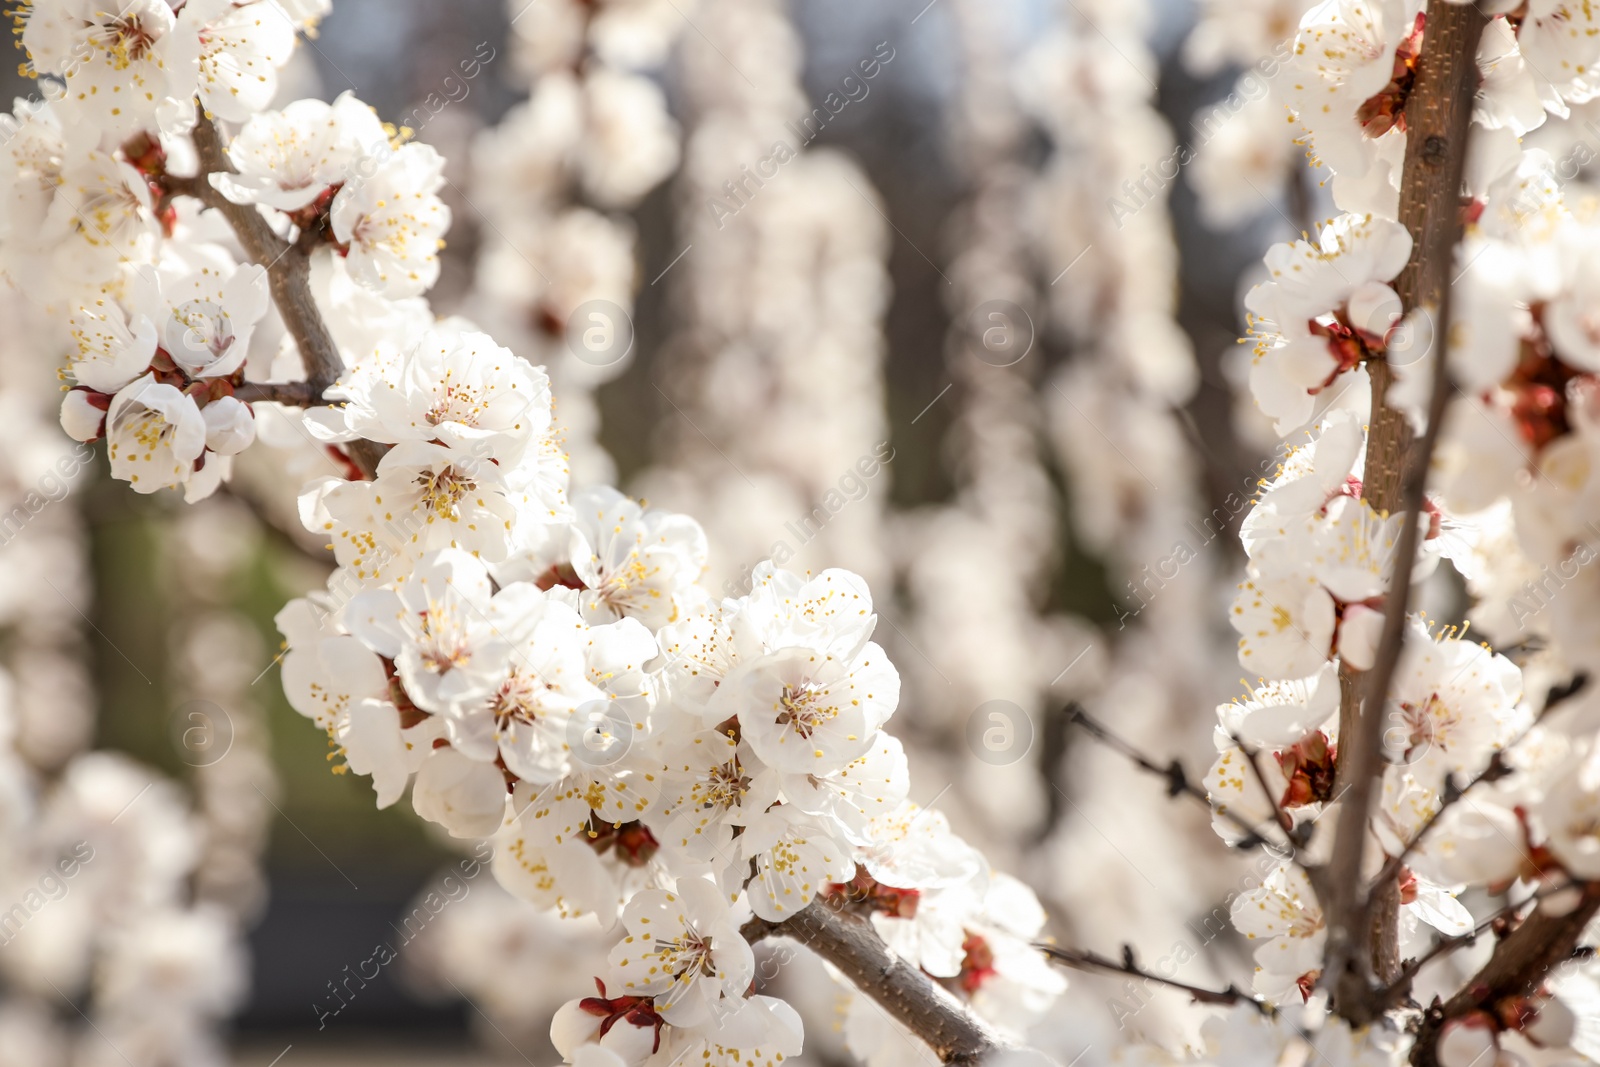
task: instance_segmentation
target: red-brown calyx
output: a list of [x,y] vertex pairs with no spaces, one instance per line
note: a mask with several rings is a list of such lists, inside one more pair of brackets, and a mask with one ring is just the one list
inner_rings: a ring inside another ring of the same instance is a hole
[[619,1021],[642,1028],[648,1026],[654,1030],[652,1052],[659,1051],[661,1032],[664,1022],[655,1007],[652,996],[624,996],[608,999],[603,981],[596,977],[595,982],[600,996],[583,998],[579,1003],[580,1010],[602,1019],[598,1033],[598,1038],[604,1038]]
[[966,930],[962,947],[964,954],[959,979],[960,988],[969,996],[977,991],[985,981],[997,974],[993,952],[986,939],[980,935]]
[[1406,130],[1405,105],[1414,84],[1424,37],[1425,13],[1419,12],[1412,30],[1397,48],[1390,81],[1377,93],[1364,102],[1357,112],[1357,119],[1369,137],[1378,138],[1394,127],[1402,131]]
[[885,885],[877,881],[859,864],[853,877],[849,882],[828,884],[823,893],[825,900],[836,906],[850,906],[878,912],[898,918],[912,919],[916,914],[921,895],[919,890],[898,888]]
[[590,828],[584,838],[597,852],[603,854],[609,850],[614,850],[617,859],[625,865],[632,867],[642,867],[650,861],[659,849],[659,843],[643,822],[635,821],[619,824],[607,822],[591,814]]
[[1337,754],[1337,747],[1323,731],[1319,730],[1275,754],[1288,785],[1279,801],[1281,808],[1301,807],[1309,804],[1328,800],[1333,794]]

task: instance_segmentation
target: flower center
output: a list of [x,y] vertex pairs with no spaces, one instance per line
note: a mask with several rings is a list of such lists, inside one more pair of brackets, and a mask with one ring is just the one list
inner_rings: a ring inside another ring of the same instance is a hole
[[1408,756],[1421,745],[1438,743],[1443,748],[1449,748],[1449,732],[1459,719],[1452,708],[1440,699],[1437,693],[1432,693],[1420,706],[1402,702],[1401,707],[1409,734]]
[[453,466],[447,466],[438,472],[423,472],[417,476],[416,483],[422,490],[422,502],[426,508],[447,519],[454,520],[459,517],[458,504],[466,494],[476,489],[476,480]]
[[476,426],[478,418],[485,408],[485,402],[474,387],[454,382],[447,376],[434,403],[424,415],[429,425],[436,425],[448,421],[461,423],[468,426]]
[[656,950],[662,969],[673,975],[675,980],[687,982],[699,977],[714,977],[716,973],[713,956],[711,939],[693,930],[686,930],[684,934],[674,939],[657,939]]
[[502,726],[514,720],[529,723],[535,722],[542,710],[539,697],[545,691],[555,689],[553,684],[540,681],[535,677],[514,669],[499,688],[491,704],[491,712]]
[[[120,413],[113,431],[112,437],[131,439],[132,446],[130,450],[136,453],[142,451],[145,461],[150,461],[157,450],[165,447],[176,431],[176,427],[167,421],[165,417],[150,408],[133,409],[131,405]],[[118,451],[118,442],[113,440],[111,447],[113,455]]]
[[661,595],[659,590],[646,588],[646,582],[652,572],[633,550],[623,565],[605,573],[596,591],[604,602],[619,614],[626,614],[629,608]]
[[195,353],[208,352],[213,356],[219,358],[230,349],[236,339],[230,317],[218,306],[206,301],[190,301],[173,311],[174,319],[186,329],[182,340]]
[[471,653],[464,626],[459,619],[436,604],[432,604],[422,615],[419,653],[426,668],[437,675],[470,662]]
[[809,739],[816,729],[834,717],[836,709],[825,703],[823,691],[809,683],[798,686],[786,686],[778,702],[780,711],[775,720],[778,724],[788,726],[802,738]]
[[143,59],[150,53],[156,39],[149,29],[144,26],[138,15],[123,15],[101,23],[92,34],[92,39],[112,57],[115,69],[122,70]]
[[750,789],[751,779],[743,770],[739,760],[735,758],[712,768],[701,791],[703,807],[729,809],[737,807]]

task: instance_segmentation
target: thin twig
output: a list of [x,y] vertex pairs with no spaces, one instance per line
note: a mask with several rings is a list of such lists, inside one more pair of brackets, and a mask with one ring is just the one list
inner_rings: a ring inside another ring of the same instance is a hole
[[1267,1003],[1240,990],[1231,983],[1224,989],[1219,990],[1198,986],[1149,972],[1139,967],[1129,946],[1124,946],[1122,962],[1116,961],[1090,951],[1064,948],[1039,942],[1033,946],[1052,959],[1076,969],[1120,974],[1141,979],[1188,993],[1198,1003],[1228,1006],[1247,1003],[1264,1015],[1272,1015],[1273,1009]]
[[237,387],[234,394],[237,399],[249,403],[266,401],[302,408],[324,405],[330,402],[316,392],[308,381],[292,382],[246,382]]
[[1166,781],[1168,797],[1187,796],[1205,805],[1209,811],[1226,819],[1247,836],[1234,844],[1235,848],[1244,849],[1270,843],[1259,828],[1232,810],[1215,806],[1207,792],[1193,783],[1180,762],[1174,759],[1164,766],[1146,756],[1130,743],[1115,734],[1088,715],[1081,705],[1073,701],[1066,708],[1068,720],[1080,724],[1097,740],[1118,752],[1141,769]]
[[1577,883],[1569,880],[1559,885],[1544,888],[1523,899],[1506,904],[1476,924],[1471,932],[1460,935],[1440,938],[1421,956],[1407,961],[1402,968],[1401,976],[1379,993],[1379,997],[1390,1007],[1409,990],[1411,982],[1420,971],[1431,962],[1459,948],[1475,944],[1479,936],[1499,922],[1553,894],[1573,888]]
[[1287,835],[1293,833],[1293,821],[1282,808],[1278,799],[1274,794],[1259,763],[1259,748],[1247,747],[1243,739],[1236,733],[1230,732],[1230,738],[1234,744],[1245,756],[1256,780],[1271,807],[1274,819]]

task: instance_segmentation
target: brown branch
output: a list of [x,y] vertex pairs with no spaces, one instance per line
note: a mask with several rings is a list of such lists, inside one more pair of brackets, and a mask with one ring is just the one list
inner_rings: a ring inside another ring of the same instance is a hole
[[1399,893],[1392,880],[1367,893],[1360,875],[1375,784],[1383,772],[1381,753],[1383,711],[1401,653],[1427,473],[1451,389],[1444,348],[1450,321],[1450,282],[1462,225],[1460,200],[1471,110],[1478,83],[1476,51],[1487,18],[1473,6],[1429,0],[1424,41],[1415,83],[1406,105],[1407,144],[1400,201],[1400,219],[1413,237],[1413,254],[1396,283],[1405,310],[1434,309],[1435,372],[1424,439],[1414,446],[1404,413],[1385,403],[1393,372],[1383,360],[1368,360],[1372,394],[1364,485],[1364,499],[1379,512],[1404,511],[1377,660],[1366,681],[1353,731],[1341,735],[1341,760],[1351,761],[1340,776],[1350,787],[1339,821],[1327,885],[1332,891],[1326,972],[1337,1012],[1356,1025],[1369,1023],[1378,1009],[1371,974],[1388,984],[1398,976],[1397,919]]
[[1278,797],[1274,795],[1259,761],[1260,750],[1256,747],[1247,747],[1245,741],[1235,732],[1230,732],[1230,739],[1246,758],[1255,780],[1269,803],[1274,820],[1288,834],[1293,835],[1293,820],[1282,808]]
[[247,403],[267,401],[294,407],[310,407],[330,403],[314,390],[308,381],[293,382],[246,382],[237,387],[234,394],[236,398]]
[[769,936],[782,936],[801,943],[838,969],[860,990],[927,1045],[947,1064],[975,1064],[1000,1047],[1000,1039],[956,998],[919,969],[893,953],[868,922],[842,916],[819,899],[784,921],[775,923],[757,917],[745,922],[740,933],[752,943]]
[[1516,912],[1536,905],[1546,897],[1572,889],[1577,883],[1568,881],[1541,889],[1530,896],[1505,905],[1480,921],[1467,934],[1440,937],[1422,956],[1408,960],[1401,969],[1400,977],[1382,991],[1381,998],[1386,1006],[1393,1006],[1410,993],[1413,979],[1428,964],[1462,947],[1473,945],[1481,935],[1497,924],[1512,917]]
[[1123,960],[1119,962],[1090,951],[1063,948],[1046,944],[1037,944],[1033,946],[1052,959],[1076,969],[1119,974],[1141,979],[1187,993],[1198,1003],[1225,1006],[1248,1004],[1264,1015],[1272,1014],[1273,1009],[1263,1001],[1243,992],[1230,983],[1225,989],[1219,990],[1194,985],[1148,972],[1140,967],[1133,958],[1131,949],[1125,946]]
[[[1174,759],[1164,766],[1147,757],[1134,746],[1095,720],[1078,703],[1072,702],[1066,708],[1068,721],[1078,723],[1097,740],[1118,752],[1142,770],[1166,781],[1168,797],[1186,796],[1205,805],[1207,810],[1227,820],[1244,833],[1245,837],[1232,847],[1241,849],[1251,848],[1258,844],[1271,844],[1259,828],[1231,810],[1215,808],[1208,793],[1193,783],[1181,763]],[[1275,814],[1275,824],[1282,827]]]
[[1434,1002],[1424,1015],[1410,1056],[1414,1067],[1437,1067],[1437,1041],[1447,1022],[1478,1011],[1491,1011],[1503,1000],[1530,996],[1539,990],[1552,969],[1569,959],[1583,930],[1600,911],[1600,882],[1583,883],[1578,903],[1570,910],[1558,915],[1543,907],[1537,909],[1501,942],[1487,963],[1447,1003]]
[[[217,128],[201,110],[193,136],[202,171],[198,179],[165,178],[169,191],[195,197],[225,216],[250,259],[266,269],[272,299],[305,364],[309,394],[320,399],[345,370],[343,360],[310,289],[310,260],[303,248],[291,246],[278,237],[256,206],[233,204],[209,183],[208,174],[233,172]],[[368,478],[373,476],[386,447],[375,442],[359,440],[346,444],[346,451]]]

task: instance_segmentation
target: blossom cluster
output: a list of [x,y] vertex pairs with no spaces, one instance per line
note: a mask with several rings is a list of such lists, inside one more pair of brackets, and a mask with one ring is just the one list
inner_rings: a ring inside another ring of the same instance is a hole
[[[313,268],[320,287],[372,301],[340,318],[343,340],[374,360],[393,358],[367,316],[382,315],[393,301],[419,295],[438,277],[437,251],[450,214],[438,197],[443,160],[428,145],[405,143],[348,93],[332,104],[309,100],[250,115],[228,147],[229,172],[196,176],[196,147],[184,136],[153,128],[124,139],[121,126],[84,127],[67,100],[20,105],[7,120],[7,195],[0,270],[14,281],[24,280],[68,327],[62,425],[79,442],[105,440],[113,474],[144,494],[180,485],[191,502],[213,493],[257,434],[253,406],[236,394],[248,374],[257,380],[291,376],[297,368],[274,310],[266,267],[245,261],[222,219],[182,193],[201,180],[229,203],[267,212],[281,234],[321,246]],[[255,65],[252,38],[286,18],[273,0],[262,0],[201,28],[202,36],[217,33],[217,63]],[[129,18],[80,26],[81,39],[114,50],[152,48],[144,21]],[[260,26],[235,38],[223,30],[243,10],[260,11]],[[24,43],[46,12],[37,9],[24,24]],[[207,5],[187,5],[185,17]]]
[[[1427,15],[1416,1],[1329,0],[1305,11],[1272,88],[1302,130],[1313,161],[1331,171],[1331,198],[1342,213],[1302,239],[1273,246],[1265,258],[1267,279],[1250,291],[1250,392],[1288,444],[1243,525],[1248,570],[1230,609],[1242,666],[1258,679],[1219,712],[1216,760],[1207,779],[1220,835],[1235,843],[1260,833],[1306,844],[1232,905],[1233,924],[1255,944],[1256,991],[1277,1003],[1310,997],[1321,981],[1329,919],[1307,870],[1325,859],[1343,796],[1341,706],[1375,667],[1384,614],[1404,591],[1392,587],[1402,517],[1373,506],[1372,423],[1386,406],[1423,433],[1436,372],[1456,386],[1442,426],[1410,579],[1421,583],[1447,562],[1480,600],[1470,619],[1493,641],[1517,645],[1522,615],[1506,607],[1531,569],[1565,560],[1592,539],[1585,500],[1594,453],[1586,429],[1594,337],[1584,318],[1593,271],[1590,204],[1568,203],[1549,154],[1521,146],[1521,137],[1596,95],[1584,73],[1600,56],[1600,28],[1583,5],[1499,5],[1482,34],[1464,192],[1465,237],[1455,256],[1452,321],[1441,334],[1434,305],[1402,303],[1403,273],[1417,252],[1398,212],[1407,127],[1403,108],[1430,40]],[[1397,669],[1381,713],[1385,764],[1364,847],[1363,878],[1399,866],[1401,954],[1420,955],[1425,926],[1454,938],[1479,928],[1461,894],[1505,894],[1514,905],[1594,878],[1595,740],[1585,712],[1546,718],[1539,692],[1596,662],[1582,594],[1554,598],[1539,623],[1548,644],[1515,663],[1455,627],[1434,627],[1420,613],[1407,620]],[[1559,982],[1527,991],[1497,1019],[1475,1016],[1450,1021],[1440,1045],[1441,1062],[1463,1062],[1522,1038],[1547,1046],[1574,1040]]]
[[[518,0],[514,57],[532,95],[475,147],[475,176],[492,219],[463,316],[438,315],[428,301],[450,217],[441,155],[356,99],[277,101],[277,75],[326,0],[33,0],[16,14],[21,45],[48,92],[0,121],[0,273],[42,312],[44,345],[62,364],[61,427],[79,443],[104,441],[112,476],[140,491],[212,495],[261,436],[296,452],[299,518],[333,559],[328,584],[278,614],[288,701],[327,735],[333,771],[369,777],[380,808],[402,801],[454,839],[490,843],[501,888],[448,920],[494,964],[526,965],[502,934],[515,906],[607,932],[604,962],[561,952],[594,986],[555,1009],[550,1038],[567,1062],[591,1067],[778,1061],[802,1051],[799,1013],[772,995],[754,941],[813,909],[845,914],[1009,1041],[1025,1041],[1065,987],[1032,944],[1046,923],[1038,898],[912,797],[907,748],[887,730],[902,697],[869,585],[898,562],[922,617],[913,627],[962,683],[925,718],[953,720],[970,694],[1019,677],[1035,704],[1065,675],[1049,659],[1076,635],[1033,601],[1051,563],[1054,488],[1031,429],[1046,425],[1069,473],[1080,536],[1122,570],[1167,544],[1194,500],[1148,477],[1191,469],[1176,414],[1199,382],[1169,291],[1177,260],[1154,193],[1103,221],[1061,209],[1146,169],[1130,152],[1190,162],[1210,221],[1246,216],[1241,186],[1297,180],[1284,109],[1340,214],[1268,252],[1249,309],[1248,392],[1286,447],[1243,521],[1244,577],[1228,609],[1246,692],[1220,707],[1207,788],[1218,833],[1232,845],[1284,845],[1260,883],[1230,897],[1232,923],[1254,947],[1256,1002],[1205,1024],[1194,1052],[1204,1062],[1396,1063],[1406,1039],[1315,1015],[1332,944],[1323,870],[1351,788],[1376,787],[1354,877],[1394,879],[1401,953],[1483,931],[1485,898],[1525,915],[1600,891],[1600,758],[1592,699],[1552,706],[1538,695],[1600,665],[1593,611],[1597,520],[1597,209],[1552,154],[1531,146],[1599,95],[1600,13],[1558,1],[1492,4],[1480,42],[1449,329],[1417,291],[1418,244],[1400,215],[1411,100],[1445,0],[1269,0],[1209,5],[1186,58],[1201,69],[1246,65],[1240,96],[1195,152],[1177,149],[1124,64],[1152,88],[1141,3],[1093,25],[1115,57],[1071,32],[1044,37],[1015,89],[983,66],[994,41],[980,5],[958,1],[972,114],[998,100],[1004,122],[970,128],[975,228],[950,290],[976,304],[992,284],[1046,310],[1078,354],[1041,406],[1022,371],[991,365],[964,324],[952,330],[967,465],[957,503],[912,530],[906,559],[884,546],[881,500],[830,526],[813,551],[858,551],[851,570],[788,571],[759,516],[790,513],[882,436],[880,353],[887,235],[850,162],[799,152],[781,182],[745,189],[736,221],[701,207],[804,105],[796,41],[774,3],[711,0],[713,34],[685,45],[686,148],[654,78],[689,18],[673,0]],[[143,1008],[165,980],[193,1049],[239,993],[231,924],[178,892],[197,855],[181,804],[157,793],[114,834],[108,797],[145,779],[113,759],[72,761],[45,803],[46,846],[15,826],[5,846],[41,855],[84,824],[126,855],[108,883],[151,910],[68,958],[103,985],[114,1025],[151,1042]],[[677,270],[692,292],[672,357],[687,387],[746,384],[764,405],[710,404],[651,482],[707,522],[612,489],[591,392],[628,359],[637,265],[626,212],[663,181],[683,156],[695,258]],[[1600,1053],[1572,1021],[1594,1006],[1594,974],[1577,967],[1444,1025],[1437,1059],[1453,1067],[1528,1044]],[[1204,599],[1203,576],[1182,583],[1114,654],[1110,693],[1129,707],[1178,706],[1206,652],[1187,610]],[[1404,560],[1394,426],[1439,438],[1413,558]],[[1351,709],[1390,651],[1399,659],[1381,704],[1383,764],[1374,783],[1350,782]],[[857,989],[842,1012],[849,1049],[874,1067],[903,1063],[903,1029]],[[1409,583],[1467,588],[1475,633],[1414,614],[1380,647]],[[1050,174],[1030,189],[1018,181],[1028,116],[1050,144]],[[721,43],[747,43],[764,62],[730,94]],[[1031,257],[1074,265],[1103,284],[1037,286]],[[991,820],[1040,799],[1020,777],[986,799]],[[1553,566],[1568,584],[1530,610],[1519,598]],[[1457,387],[1440,425],[1427,425],[1437,376]],[[1174,1063],[1164,1051],[1134,1047],[1122,1062]],[[729,545],[776,557],[742,568]],[[480,999],[510,998],[492,982],[468,981]],[[841,427],[816,449],[820,411]],[[726,479],[732,451],[756,476]],[[1109,433],[1081,409],[1119,413]],[[111,889],[73,898],[114,909]]]
[[[957,980],[974,1001],[986,990],[998,1015],[1015,1009],[1006,987],[1060,989],[1028,942],[1044,922],[1033,895],[952,835],[942,816],[908,802],[909,776],[901,745],[882,729],[896,708],[900,678],[872,637],[876,621],[869,592],[858,577],[835,569],[807,579],[763,563],[749,596],[716,601],[698,584],[706,556],[704,535],[688,517],[643,508],[610,488],[575,491],[559,539],[537,526],[542,544],[495,564],[455,543],[423,553],[391,579],[354,561],[339,573],[361,589],[342,604],[322,594],[290,604],[278,619],[289,643],[282,670],[291,704],[326,730],[342,766],[372,777],[380,806],[397,801],[410,781],[414,810],[460,838],[494,838],[496,876],[511,893],[567,917],[593,916],[625,930],[591,996],[558,1012],[553,1036],[566,1055],[595,1042],[629,1062],[679,1055],[698,1043],[792,1055],[800,1038],[794,1015],[767,998],[747,996],[754,976],[752,951],[738,927],[751,916],[780,923],[818,899],[871,917],[890,944],[929,973]],[[403,559],[410,539],[375,526],[363,531],[368,554]],[[380,505],[423,515],[427,503],[397,496]],[[385,474],[372,481],[341,484],[381,494]]]
[[[318,380],[321,339],[305,327],[306,300],[338,359],[337,381],[303,411],[280,411],[307,454],[332,464],[300,491],[299,515],[337,563],[326,590],[292,602],[278,615],[288,700],[328,735],[335,770],[370,776],[380,808],[409,793],[415,813],[461,839],[494,839],[496,877],[514,895],[565,917],[594,916],[616,939],[595,991],[557,1011],[551,1037],[572,1062],[670,1063],[688,1054],[773,1059],[800,1051],[801,1024],[791,1007],[756,992],[747,920],[781,923],[814,905],[848,912],[1014,1037],[1065,985],[1030,947],[1045,918],[1032,893],[955,836],[940,813],[912,804],[905,752],[884,728],[899,703],[900,676],[874,638],[877,618],[866,582],[843,569],[802,576],[762,562],[746,596],[719,600],[702,585],[710,551],[699,523],[571,477],[547,374],[463,318],[438,318],[426,301],[450,213],[439,197],[443,160],[350,95],[272,107],[274,75],[314,11],[275,3],[134,2],[115,12],[71,0],[38,1],[20,16],[21,38],[35,70],[64,82],[65,94],[11,116],[2,269],[63,324],[64,428],[80,442],[105,439],[112,475],[144,493],[180,486],[191,501],[213,492],[256,437],[256,406]],[[615,154],[554,159],[598,202],[623,204],[642,195],[676,160],[661,111],[645,144],[627,123],[611,131],[616,147],[651,155],[623,168]],[[631,113],[618,96],[660,93],[642,78],[587,77],[579,104],[568,72],[544,56],[529,121],[570,126],[583,108],[596,128]],[[529,18],[537,24],[591,14],[544,3]],[[277,260],[262,260],[258,220],[282,246]],[[570,146],[583,153],[608,141],[590,130]],[[543,135],[518,142],[551,150]]]

